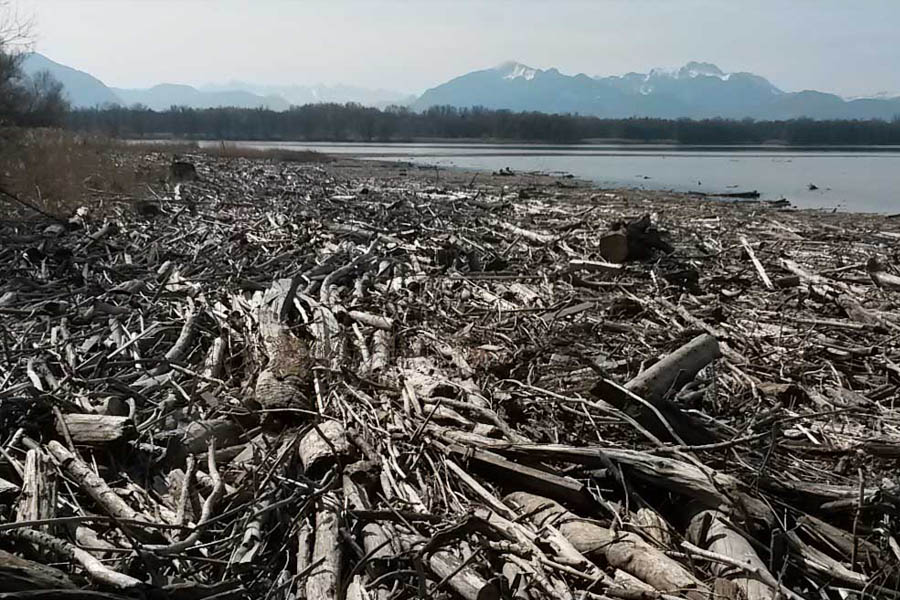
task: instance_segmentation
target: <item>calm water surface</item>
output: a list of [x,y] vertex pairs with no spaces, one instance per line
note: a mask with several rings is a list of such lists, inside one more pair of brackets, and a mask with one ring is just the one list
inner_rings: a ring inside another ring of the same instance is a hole
[[[803,208],[835,208],[846,211],[900,213],[900,147],[820,148],[799,150],[795,148],[638,145],[580,145],[576,146],[465,144],[394,144],[274,143],[238,142],[242,145],[264,148],[310,149],[326,153],[471,169],[496,170],[507,167],[515,171],[565,172],[603,186],[717,193],[756,190],[767,200],[786,198],[795,206]],[[817,186],[818,190],[809,190],[809,183]]]

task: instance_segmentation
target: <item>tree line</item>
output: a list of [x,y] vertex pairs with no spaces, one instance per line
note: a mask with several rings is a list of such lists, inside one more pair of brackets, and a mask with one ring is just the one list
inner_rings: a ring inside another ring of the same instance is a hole
[[620,140],[636,142],[671,142],[687,144],[757,144],[777,142],[795,145],[900,145],[900,115],[891,121],[873,120],[826,120],[798,119],[774,121],[711,119],[702,120],[641,118],[609,119],[570,114],[555,114],[441,106],[418,112],[396,106],[379,109],[352,103],[342,104],[329,103],[297,106],[281,112],[264,109],[174,107],[165,111],[155,111],[139,105],[130,107],[111,106],[70,111],[66,119],[67,126],[78,131],[133,138],[167,136],[198,139],[283,141],[322,141],[391,142],[434,139],[465,140],[496,140],[563,143],[576,143],[593,139]]

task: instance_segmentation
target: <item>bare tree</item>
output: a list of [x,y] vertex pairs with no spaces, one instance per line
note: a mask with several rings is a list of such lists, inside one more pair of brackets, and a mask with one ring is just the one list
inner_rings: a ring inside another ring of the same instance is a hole
[[33,21],[23,17],[16,7],[8,0],[0,0],[0,124],[6,124],[12,121],[17,108],[22,103],[22,91],[19,85],[21,77],[21,64],[23,56],[23,49],[29,47],[32,41]]
[[23,15],[15,4],[9,0],[0,0],[0,125],[48,126],[60,124],[68,108],[63,92],[62,85],[47,72],[39,73],[32,77],[25,76],[22,71],[22,62],[26,53],[32,49],[34,25],[33,18]]
[[63,120],[69,107],[63,92],[63,85],[47,71],[41,71],[28,78],[27,85],[23,87],[24,92],[20,109],[19,125],[34,127],[59,125]]
[[9,0],[0,0],[0,45],[5,51],[13,53],[29,50],[33,44],[34,21],[33,17],[23,15],[18,9],[18,7]]

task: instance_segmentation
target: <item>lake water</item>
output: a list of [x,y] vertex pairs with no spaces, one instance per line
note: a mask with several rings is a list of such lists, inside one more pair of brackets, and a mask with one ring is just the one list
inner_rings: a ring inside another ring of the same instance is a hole
[[[243,145],[263,148],[274,147],[317,150],[324,153],[352,155],[358,157],[492,171],[507,167],[515,171],[565,172],[594,182],[599,186],[721,193],[757,190],[765,200],[786,199],[799,208],[822,208],[864,212],[900,213],[900,147],[821,148],[733,147],[646,145],[579,145],[575,146],[476,144],[449,144],[273,143],[239,142]],[[810,183],[819,189],[809,190]]]

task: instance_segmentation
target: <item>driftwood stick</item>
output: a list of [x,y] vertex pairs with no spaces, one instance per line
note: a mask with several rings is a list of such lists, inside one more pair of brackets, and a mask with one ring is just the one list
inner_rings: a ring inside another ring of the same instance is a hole
[[[200,517],[192,532],[183,540],[168,545],[158,546],[148,546],[147,548],[162,554],[169,554],[181,552],[193,546],[199,539],[204,527],[212,517],[215,506],[223,494],[224,490],[224,484],[219,474],[215,458],[215,438],[209,441],[208,458],[208,468],[213,481],[213,490],[207,497],[203,504]],[[186,479],[183,485],[187,488],[189,484]]]
[[380,330],[391,331],[394,326],[393,320],[388,317],[355,310],[352,310],[347,313],[350,317],[361,324],[370,326]]
[[167,352],[164,357],[164,362],[149,371],[149,375],[156,376],[166,373],[170,368],[169,363],[182,360],[189,352],[198,315],[192,309],[188,314],[183,324],[178,337],[175,342]]
[[740,236],[741,244],[751,260],[757,272],[767,289],[774,289],[774,286],[763,266],[756,256],[755,252],[745,236]]
[[62,415],[62,422],[57,422],[57,430],[62,434],[67,434],[74,444],[100,444],[113,442],[124,439],[135,433],[134,424],[128,416],[115,416],[91,414],[68,414]]
[[638,375],[624,386],[629,390],[651,402],[656,403],[662,400],[668,392],[676,390],[695,377],[702,368],[721,356],[717,340],[712,335],[704,334],[696,337]]
[[609,380],[603,379],[594,388],[594,392],[627,413],[657,436],[675,441],[681,444],[703,444],[716,441],[716,437],[697,419],[687,414],[667,399],[668,395],[676,391],[694,378],[700,370],[721,355],[717,339],[708,334],[698,336],[657,362],[625,384],[624,390]]
[[465,600],[499,600],[500,596],[499,590],[493,583],[486,580],[482,577],[452,552],[446,549],[440,549],[430,554],[427,559],[427,564],[431,571],[443,582],[451,588]]
[[[146,517],[132,508],[100,477],[94,473],[90,466],[79,459],[61,444],[53,439],[47,446],[47,450],[60,465],[97,504],[105,512],[113,518],[125,521],[148,521]],[[138,529],[134,535],[142,535]]]
[[143,583],[139,580],[109,568],[88,552],[77,547],[66,541],[42,532],[27,528],[22,528],[2,534],[25,543],[31,543],[63,560],[75,561],[82,566],[91,578],[98,582],[118,589],[129,590],[143,587]]

